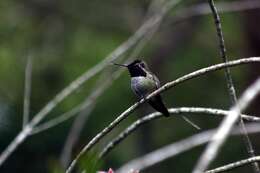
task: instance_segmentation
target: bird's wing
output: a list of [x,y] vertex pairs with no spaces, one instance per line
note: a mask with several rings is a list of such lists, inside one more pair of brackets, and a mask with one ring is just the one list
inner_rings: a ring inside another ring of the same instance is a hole
[[154,82],[155,80],[156,88],[157,90],[160,86],[160,82],[156,75],[155,75],[147,68],[144,67],[146,66],[139,66],[147,73],[145,74],[150,75],[147,77],[151,78]]
[[167,118],[169,115],[169,113],[167,109],[164,104],[160,95],[156,95],[155,97],[151,98],[148,102],[154,109],[160,112],[166,116]]

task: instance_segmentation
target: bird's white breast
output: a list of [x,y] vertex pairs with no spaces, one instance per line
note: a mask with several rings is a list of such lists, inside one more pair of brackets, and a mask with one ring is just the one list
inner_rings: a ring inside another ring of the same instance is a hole
[[144,97],[151,92],[156,89],[156,87],[155,82],[151,79],[146,77],[140,76],[138,77],[132,77],[131,80],[131,87],[132,89],[135,93],[137,95],[140,97]]

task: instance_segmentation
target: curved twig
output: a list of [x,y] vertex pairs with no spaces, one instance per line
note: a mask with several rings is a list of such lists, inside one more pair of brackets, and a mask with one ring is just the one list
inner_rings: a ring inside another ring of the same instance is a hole
[[[104,148],[99,155],[99,158],[101,158],[105,156],[116,146],[120,143],[128,136],[144,124],[153,120],[163,117],[161,113],[157,112],[153,113],[152,113],[144,117],[139,119],[133,123],[127,128],[122,132],[115,138],[108,143]],[[196,107],[183,107],[179,108],[171,108],[167,110],[172,114],[193,113],[202,113],[207,114],[220,116],[224,116],[228,115],[229,111],[224,111],[226,110],[208,108]],[[244,115],[242,115],[242,118],[248,121],[260,121],[260,119],[259,117]]]
[[251,157],[247,159],[245,159],[235,162],[219,167],[211,170],[206,171],[205,173],[214,173],[225,172],[229,170],[243,166],[250,163],[259,162],[260,160],[260,156],[254,156],[256,157]]

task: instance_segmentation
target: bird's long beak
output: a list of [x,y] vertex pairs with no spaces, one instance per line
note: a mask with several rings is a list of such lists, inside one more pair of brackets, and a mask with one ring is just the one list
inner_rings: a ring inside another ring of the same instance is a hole
[[114,65],[115,65],[123,67],[127,67],[127,65],[123,64],[111,63]]

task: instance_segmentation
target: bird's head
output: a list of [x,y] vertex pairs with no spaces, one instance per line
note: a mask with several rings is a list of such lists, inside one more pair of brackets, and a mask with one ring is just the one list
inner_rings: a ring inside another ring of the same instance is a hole
[[137,59],[127,65],[125,64],[120,64],[114,63],[112,64],[117,65],[119,66],[128,68],[128,70],[130,74],[131,77],[146,76],[146,73],[144,69],[147,69],[147,67],[146,63],[142,60]]

